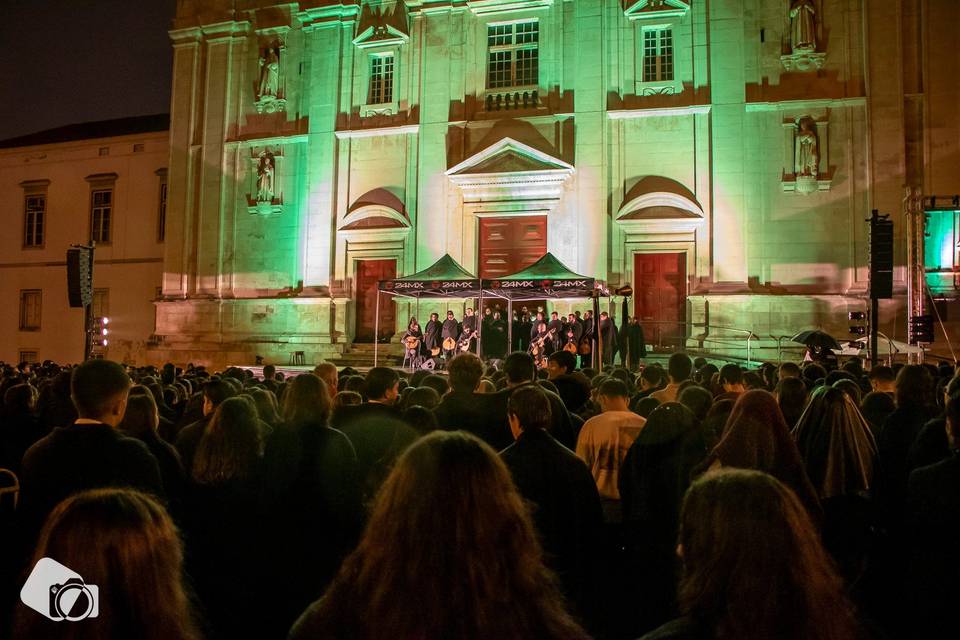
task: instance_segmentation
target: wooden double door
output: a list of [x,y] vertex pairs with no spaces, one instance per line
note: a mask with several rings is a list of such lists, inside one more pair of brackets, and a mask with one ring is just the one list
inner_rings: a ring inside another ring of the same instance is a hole
[[686,255],[682,253],[637,253],[634,257],[634,293],[635,315],[639,317],[643,326],[645,339],[648,344],[677,347],[682,346],[686,336]]
[[379,316],[379,332],[377,328],[377,297],[379,281],[396,278],[396,262],[392,259],[357,260],[355,273],[356,291],[355,298],[356,302],[355,337],[354,341],[360,343],[373,343],[376,339],[381,342],[389,341],[396,329],[396,305],[391,295],[380,295]]

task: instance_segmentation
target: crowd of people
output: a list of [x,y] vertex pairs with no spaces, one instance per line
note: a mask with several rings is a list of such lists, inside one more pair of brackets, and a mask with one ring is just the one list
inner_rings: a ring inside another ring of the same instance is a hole
[[[550,352],[542,369],[528,351],[513,351],[494,366],[468,351],[453,355],[442,372],[374,367],[364,374],[323,363],[312,372],[286,377],[268,364],[260,376],[239,367],[212,374],[201,367],[134,368],[99,359],[76,366],[3,366],[0,382],[0,467],[19,482],[19,502],[0,500],[0,594],[11,637],[190,640],[204,638],[509,638],[768,639],[953,638],[958,634],[953,606],[960,598],[960,382],[952,366],[882,365],[865,372],[856,360],[829,371],[818,363],[767,365],[751,370],[674,353],[665,366],[650,362],[638,374],[624,367],[581,368],[577,353],[561,349]],[[55,622],[18,598],[26,577],[42,558],[52,558],[98,588],[98,614],[76,622]]]
[[415,317],[410,318],[402,337],[405,353],[404,363],[410,368],[442,369],[457,354],[467,352],[475,353],[486,359],[501,359],[510,351],[525,351],[533,355],[537,368],[545,368],[548,357],[554,352],[566,350],[580,357],[581,366],[586,367],[597,360],[592,351],[599,340],[603,347],[599,351],[603,364],[608,365],[619,355],[621,364],[633,370],[639,367],[640,359],[646,355],[644,331],[639,317],[628,318],[621,328],[606,311],[599,313],[599,323],[595,322],[592,311],[574,311],[563,317],[554,310],[548,317],[541,306],[531,313],[525,306],[514,312],[508,328],[506,315],[498,305],[486,307],[480,321],[472,308],[465,308],[463,317],[458,321],[453,311],[447,310],[445,319],[441,320],[438,313],[433,313],[423,327]]

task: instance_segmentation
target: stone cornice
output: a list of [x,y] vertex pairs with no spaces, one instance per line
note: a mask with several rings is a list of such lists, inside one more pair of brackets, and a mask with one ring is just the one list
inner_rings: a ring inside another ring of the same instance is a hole
[[695,105],[676,107],[637,109],[607,110],[607,117],[612,120],[669,116],[686,115],[701,115],[710,113],[711,109],[711,105],[707,104],[705,105]]
[[232,148],[240,146],[248,146],[246,147],[304,143],[308,140],[308,134],[298,134],[286,136],[271,136],[267,137],[230,140],[224,142],[224,148]]
[[804,109],[836,108],[866,106],[866,97],[834,98],[815,98],[795,100],[755,102],[747,102],[744,109],[748,112],[761,112],[784,111]]
[[415,134],[419,132],[419,125],[417,124],[388,127],[361,129],[339,130],[334,132],[338,139],[346,139],[394,135]]

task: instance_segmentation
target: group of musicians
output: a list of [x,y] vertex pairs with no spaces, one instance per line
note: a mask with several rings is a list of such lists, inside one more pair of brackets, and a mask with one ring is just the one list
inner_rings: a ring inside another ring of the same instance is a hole
[[[478,352],[478,339],[484,358],[501,358],[508,352],[507,324],[498,309],[485,308],[482,329],[478,333],[478,317],[472,308],[467,308],[461,320],[457,320],[453,311],[447,310],[445,320],[441,321],[437,313],[432,313],[425,327],[421,327],[416,318],[411,318],[402,340],[406,350],[406,362],[413,367],[439,368],[459,352]],[[591,357],[595,324],[592,311],[576,311],[564,317],[554,311],[547,316],[540,307],[533,315],[524,307],[513,314],[511,351],[529,351],[539,367],[545,367],[547,356],[562,349],[581,356],[582,366],[587,366]],[[601,334],[604,340],[604,350],[608,348],[607,342],[615,340],[616,327],[605,311],[600,316]]]

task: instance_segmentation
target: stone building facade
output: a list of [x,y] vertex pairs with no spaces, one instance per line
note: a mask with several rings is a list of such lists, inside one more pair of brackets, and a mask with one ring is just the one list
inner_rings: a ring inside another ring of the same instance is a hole
[[[549,250],[574,271],[635,289],[630,311],[644,318],[651,341],[698,340],[718,352],[743,354],[748,334],[756,356],[775,356],[776,337],[819,326],[845,336],[848,311],[866,309],[868,242],[866,219],[873,208],[892,215],[898,231],[896,288],[901,298],[882,303],[880,324],[889,335],[903,339],[903,188],[926,194],[960,193],[960,125],[956,116],[960,59],[952,41],[960,6],[951,0],[563,0],[352,1],[180,0],[171,36],[174,50],[167,237],[151,359],[251,362],[255,353],[277,361],[300,349],[312,361],[374,337],[375,280],[422,270],[447,252],[479,276],[509,274]],[[447,307],[388,302],[379,309],[384,340],[402,329],[408,317]],[[943,271],[949,279],[957,259],[955,242]]]
[[111,319],[104,355],[118,361],[143,363],[155,323],[153,300],[159,297],[162,280],[166,178],[168,155],[168,117],[162,115],[74,125],[0,142],[0,255],[0,360],[7,362],[54,360],[61,363],[82,361],[84,353],[84,309],[68,307],[66,253],[69,245],[95,243],[93,314]]

